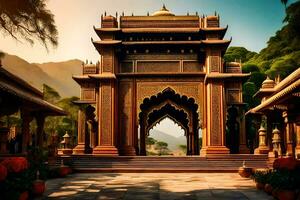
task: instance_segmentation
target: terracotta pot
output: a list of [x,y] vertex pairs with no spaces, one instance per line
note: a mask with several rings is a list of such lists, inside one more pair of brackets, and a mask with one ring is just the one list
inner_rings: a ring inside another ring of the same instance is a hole
[[273,190],[273,187],[269,184],[265,184],[265,185],[264,189],[267,194],[271,195]]
[[0,182],[5,180],[7,176],[7,169],[4,165],[0,164]]
[[276,199],[277,199],[278,193],[278,189],[273,189],[272,192],[272,196]]
[[19,200],[27,200],[29,197],[28,191],[25,191],[21,193],[19,197]]
[[256,188],[260,190],[263,190],[265,186],[265,184],[257,182],[256,184]]
[[240,167],[238,171],[238,172],[241,177],[248,178],[252,175],[253,169],[249,167]]
[[293,190],[279,190],[277,193],[277,198],[280,200],[295,200],[296,198],[296,192]]
[[33,182],[32,193],[36,196],[40,196],[44,193],[45,189],[45,181],[41,180],[36,180]]
[[61,166],[59,170],[59,173],[60,177],[66,177],[70,172],[70,168],[67,166]]

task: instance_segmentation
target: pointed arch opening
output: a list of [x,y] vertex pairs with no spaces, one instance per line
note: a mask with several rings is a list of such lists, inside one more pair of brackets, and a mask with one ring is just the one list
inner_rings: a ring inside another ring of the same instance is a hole
[[199,115],[197,112],[198,106],[193,98],[189,98],[184,95],[182,96],[178,94],[171,88],[167,88],[156,95],[154,95],[149,98],[145,98],[143,102],[140,106],[141,111],[139,114],[140,135],[139,154],[142,155],[147,155],[146,146],[147,138],[149,138],[149,134],[150,130],[160,122],[166,118],[168,118],[173,121],[177,124],[184,130],[184,134],[186,138],[186,155],[199,155],[200,150],[199,145]]

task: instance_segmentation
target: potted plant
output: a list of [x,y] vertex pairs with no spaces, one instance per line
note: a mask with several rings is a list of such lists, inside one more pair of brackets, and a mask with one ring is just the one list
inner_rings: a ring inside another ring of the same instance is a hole
[[273,195],[280,200],[292,200],[296,199],[297,178],[297,177],[294,171],[284,170],[274,170],[272,174],[272,176],[271,183],[272,187],[276,189]]
[[45,182],[44,180],[40,180],[39,177],[40,173],[39,175],[39,171],[37,171],[37,179],[33,182],[32,187],[32,192],[34,196],[40,196],[44,193],[45,189]]
[[4,181],[6,179],[7,175],[7,169],[4,165],[0,164],[0,182]]
[[265,185],[267,182],[267,177],[269,172],[264,170],[256,170],[252,176],[252,177],[256,183],[256,188],[260,190],[263,190],[265,186]]
[[241,177],[248,178],[252,175],[253,170],[254,169],[250,167],[246,167],[245,162],[244,160],[243,162],[243,166],[239,168],[238,172]]
[[72,170],[71,169],[69,166],[65,165],[64,164],[63,160],[61,160],[61,164],[59,169],[59,173],[60,177],[65,177],[69,174],[70,174]]

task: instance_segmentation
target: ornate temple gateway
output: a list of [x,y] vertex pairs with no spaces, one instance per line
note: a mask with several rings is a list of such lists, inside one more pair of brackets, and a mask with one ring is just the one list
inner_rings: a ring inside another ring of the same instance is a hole
[[[227,29],[220,27],[220,17],[216,15],[212,16],[201,16],[188,14],[184,16],[174,15],[164,7],[152,15],[140,16],[101,16],[101,28],[93,28],[101,40],[92,41],[101,58],[99,63],[95,65],[87,63],[83,64],[83,75],[72,77],[81,87],[80,101],[74,103],[87,105],[79,112],[78,139],[78,144],[73,150],[73,154],[126,155],[146,155],[145,140],[149,134],[149,130],[164,118],[169,117],[177,123],[184,129],[187,143],[187,154],[204,156],[212,154],[247,153],[245,133],[241,80],[249,74],[242,74],[240,63],[225,63],[222,58],[231,40],[223,39]],[[227,128],[234,137],[226,139],[225,130],[227,121],[233,122],[235,128]],[[199,148],[199,129],[202,129],[203,142],[201,152]]]

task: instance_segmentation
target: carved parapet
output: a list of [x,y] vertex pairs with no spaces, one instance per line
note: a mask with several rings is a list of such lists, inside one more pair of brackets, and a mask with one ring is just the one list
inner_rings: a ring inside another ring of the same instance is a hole
[[97,74],[99,70],[99,63],[95,64],[83,64],[82,69],[83,67],[83,75],[90,74]]
[[212,28],[219,27],[219,17],[217,16],[209,16],[205,17],[205,27],[208,28]]

